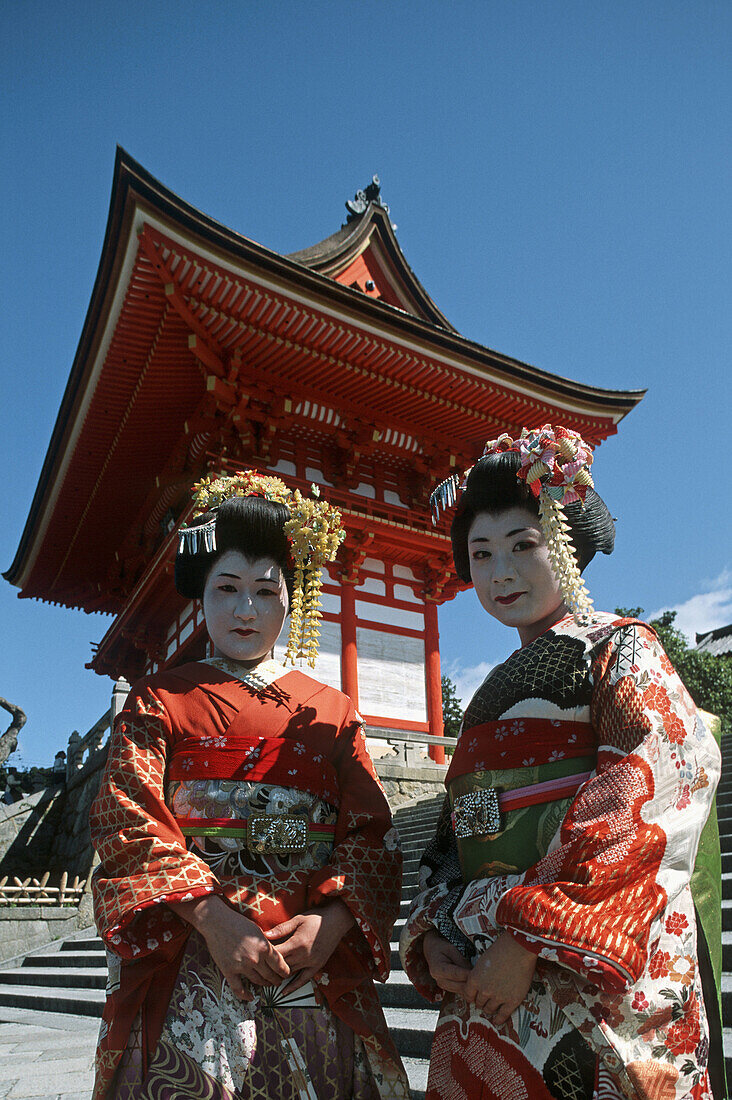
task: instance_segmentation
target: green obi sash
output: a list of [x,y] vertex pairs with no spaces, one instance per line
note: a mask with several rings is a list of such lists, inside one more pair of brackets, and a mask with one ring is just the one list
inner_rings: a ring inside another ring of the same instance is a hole
[[[594,767],[597,759],[592,755],[559,760],[539,765],[480,771],[459,775],[450,781],[448,791],[453,815],[458,852],[464,881],[493,875],[521,873],[544,857],[575,796],[576,789]],[[472,800],[465,797],[481,792],[489,792],[491,788],[497,790],[500,821],[496,832],[477,832],[481,827],[480,819],[476,821],[474,835],[460,835],[468,832],[470,825],[461,826],[465,808],[486,802],[485,795]],[[511,801],[507,792],[526,791],[528,798],[532,797],[529,789],[539,784],[547,784],[547,788],[532,795],[543,800],[514,808],[504,808],[502,803]],[[572,793],[557,797],[557,792],[567,788],[566,779],[577,776]]]

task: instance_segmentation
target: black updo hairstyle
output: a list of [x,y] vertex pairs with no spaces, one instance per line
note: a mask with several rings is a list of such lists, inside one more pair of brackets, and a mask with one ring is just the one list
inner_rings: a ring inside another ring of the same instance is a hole
[[[538,516],[538,504],[526,482],[516,477],[522,463],[519,454],[511,451],[483,456],[472,468],[468,476],[465,489],[460,497],[451,527],[452,550],[456,572],[462,581],[471,583],[470,562],[467,541],[470,528],[477,514],[484,512],[496,514],[514,507],[524,508]],[[581,573],[598,551],[608,554],[612,553],[615,535],[614,522],[603,500],[593,488],[588,488],[584,506],[578,501],[563,507]]]
[[230,550],[237,550],[251,560],[272,558],[283,572],[291,606],[293,594],[293,571],[289,545],[283,526],[291,518],[289,510],[284,504],[256,496],[233,496],[222,502],[215,511],[202,514],[190,523],[190,527],[203,526],[215,516],[215,533],[216,549],[212,551],[201,550],[196,553],[178,551],[175,562],[175,588],[184,597],[201,599],[210,570],[221,555]]

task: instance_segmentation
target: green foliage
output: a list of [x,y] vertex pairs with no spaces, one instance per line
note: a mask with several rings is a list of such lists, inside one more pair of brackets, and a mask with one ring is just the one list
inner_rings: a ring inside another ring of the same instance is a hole
[[[691,648],[685,637],[674,625],[676,612],[667,610],[649,624],[654,628],[668,656],[695,702],[701,708],[720,717],[722,735],[732,733],[732,655],[717,656]],[[617,608],[616,613],[623,616],[642,618],[643,608]]]
[[448,676],[444,675],[441,678],[444,731],[445,736],[457,737],[462,719],[462,707],[458,698],[455,684]]

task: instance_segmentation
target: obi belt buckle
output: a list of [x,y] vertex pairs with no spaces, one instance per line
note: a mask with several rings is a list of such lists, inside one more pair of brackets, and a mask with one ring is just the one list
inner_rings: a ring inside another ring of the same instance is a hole
[[261,813],[249,816],[247,823],[247,848],[255,854],[288,854],[305,850],[308,837],[308,819],[292,814],[284,814],[280,815]]
[[454,801],[453,812],[454,831],[456,838],[497,835],[501,830],[501,815],[499,805],[499,790],[492,787],[472,791],[458,796]]

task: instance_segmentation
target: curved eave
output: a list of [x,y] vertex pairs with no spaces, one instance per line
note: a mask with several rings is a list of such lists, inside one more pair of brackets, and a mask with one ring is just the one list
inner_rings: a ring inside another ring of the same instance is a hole
[[[168,224],[177,234],[186,233],[192,248],[200,247],[229,265],[238,263],[276,280],[283,289],[310,296],[320,309],[333,310],[356,325],[366,326],[400,342],[429,345],[433,355],[441,353],[454,359],[465,373],[533,391],[539,390],[551,402],[552,398],[586,405],[595,415],[606,417],[615,425],[640,401],[646,391],[615,391],[589,386],[549,373],[493,351],[465,338],[441,324],[422,319],[336,282],[329,277],[264,248],[206,216],[168,190],[123,151],[118,148],[108,218],[100,261],[80,340],[28,516],[13,563],[3,575],[10,583],[23,588],[39,543],[39,522],[51,513],[62,480],[57,473],[82,415],[93,369],[97,359],[124,262],[128,240],[140,210]],[[406,265],[385,213],[378,211],[382,243],[391,239],[402,264]]]

